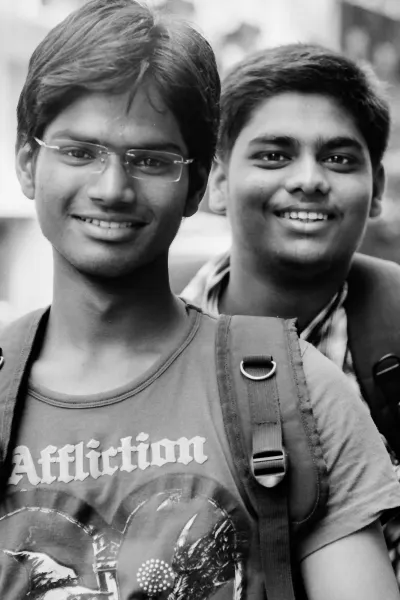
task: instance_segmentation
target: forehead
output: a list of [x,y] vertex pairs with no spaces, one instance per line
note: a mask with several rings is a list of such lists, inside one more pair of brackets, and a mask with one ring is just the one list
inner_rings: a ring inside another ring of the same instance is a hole
[[89,93],[82,96],[58,114],[45,130],[46,139],[57,136],[75,137],[100,143],[123,147],[164,146],[172,145],[183,151],[186,149],[177,120],[172,113],[165,105],[157,91],[151,87],[141,87],[132,99],[129,94]]
[[291,92],[277,95],[260,103],[254,108],[247,122],[239,134],[237,142],[241,137],[241,142],[249,142],[254,138],[261,135],[270,136],[289,136],[302,143],[307,143],[322,139],[327,139],[335,137],[354,137],[366,148],[365,142],[351,114],[334,99],[328,96],[317,94],[306,94]]

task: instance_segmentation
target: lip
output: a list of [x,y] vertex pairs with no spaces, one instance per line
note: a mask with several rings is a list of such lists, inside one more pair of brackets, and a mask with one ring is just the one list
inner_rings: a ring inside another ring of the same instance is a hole
[[125,217],[117,216],[113,217],[100,215],[84,215],[71,215],[72,218],[85,233],[92,238],[102,241],[114,242],[123,241],[128,241],[134,238],[140,230],[149,223],[133,217],[128,219]]
[[337,216],[337,212],[333,208],[327,207],[322,207],[319,205],[303,204],[299,204],[283,206],[278,208],[273,209],[274,214],[278,216],[278,213],[291,212],[295,212],[320,213],[327,216],[331,219]]
[[283,226],[293,231],[304,233],[314,233],[325,230],[330,226],[337,215],[334,211],[325,207],[305,205],[292,205],[273,211],[275,216]]
[[75,219],[85,222],[100,222],[110,224],[115,224],[123,226],[131,225],[132,226],[139,226],[147,224],[144,220],[133,216],[128,218],[120,215],[111,216],[111,215],[85,214],[75,214],[70,215]]

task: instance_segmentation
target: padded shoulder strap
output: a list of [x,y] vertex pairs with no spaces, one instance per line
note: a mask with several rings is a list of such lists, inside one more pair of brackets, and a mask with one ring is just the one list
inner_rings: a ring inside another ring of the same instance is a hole
[[[313,519],[325,503],[328,491],[325,465],[304,378],[299,345],[294,323],[272,318],[221,316],[219,322],[216,350],[218,379],[221,403],[227,435],[238,471],[238,481],[242,483],[258,517],[259,523],[260,546],[268,598],[272,600],[289,600],[293,595],[290,566],[290,549],[288,507],[292,523],[299,526]],[[275,487],[265,487],[259,483],[263,478],[263,471],[258,469],[259,459],[272,461],[273,470],[282,475],[282,461],[279,465],[279,455],[286,453],[289,458],[289,471]],[[271,368],[271,359],[277,365],[272,377],[263,376],[261,362],[267,362]],[[257,379],[249,379],[243,376],[243,371],[252,373]]]
[[355,255],[348,278],[348,296],[345,303],[345,309],[347,314],[349,343],[356,375],[364,398],[370,406],[371,413],[380,431],[384,434],[393,450],[400,458],[400,416],[399,412],[400,382],[400,267],[392,262],[360,255]]
[[24,316],[18,320],[6,326],[0,333],[0,341],[3,363],[0,372],[0,473],[7,456],[17,399],[23,382],[27,364],[32,352],[33,345],[40,322],[46,317],[47,311],[40,309]]
[[287,476],[290,488],[290,515],[293,525],[300,525],[318,516],[326,501],[328,490],[325,462],[305,380],[298,338],[294,321],[286,321],[282,319],[266,317],[220,316],[217,343],[217,371],[221,393],[221,401],[225,405],[228,401],[237,408],[236,414],[241,415],[241,422],[227,422],[229,437],[233,429],[237,437],[241,439],[243,464],[239,466],[245,479],[253,485],[254,479],[250,466],[250,460],[252,453],[252,439],[250,426],[242,428],[242,423],[250,424],[252,419],[249,408],[247,383],[240,370],[240,362],[246,357],[257,355],[270,355],[277,364],[275,378],[282,421],[283,437],[284,446],[288,455],[289,467]]

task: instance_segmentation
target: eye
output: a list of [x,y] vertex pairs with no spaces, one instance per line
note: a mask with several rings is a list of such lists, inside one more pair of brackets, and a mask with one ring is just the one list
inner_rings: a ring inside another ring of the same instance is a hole
[[74,164],[86,163],[90,162],[94,160],[99,156],[99,152],[88,146],[82,145],[73,145],[69,144],[64,146],[60,145],[60,154],[68,161]]
[[255,154],[252,158],[257,167],[264,168],[278,168],[283,167],[290,161],[290,157],[282,152],[278,151],[262,151]]
[[264,152],[260,154],[259,158],[264,161],[271,162],[282,162],[288,159],[288,157],[282,153],[280,152],[272,151],[274,152]]
[[156,152],[153,154],[141,153],[131,154],[127,153],[126,158],[127,165],[132,169],[151,175],[163,174],[176,167],[175,166],[174,155],[168,156]]
[[339,172],[349,172],[355,168],[357,164],[357,160],[355,157],[343,154],[333,154],[323,159],[324,164],[332,170]]
[[167,164],[170,164],[164,159],[157,158],[151,157],[144,157],[140,158],[135,161],[136,166],[147,168],[154,168],[161,167]]
[[349,158],[349,157],[342,155],[337,154],[332,156],[331,156],[326,159],[325,162],[343,165],[347,165],[351,162]]
[[81,159],[85,160],[94,158],[94,156],[93,152],[91,152],[85,149],[81,148],[74,148],[67,151],[67,155],[77,159]]

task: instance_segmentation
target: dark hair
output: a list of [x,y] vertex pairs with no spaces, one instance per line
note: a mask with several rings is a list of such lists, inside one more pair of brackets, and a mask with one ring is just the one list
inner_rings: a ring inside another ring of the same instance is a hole
[[130,93],[132,99],[139,85],[149,82],[153,83],[165,104],[177,120],[191,157],[209,169],[214,158],[219,117],[220,83],[214,54],[208,42],[188,24],[155,12],[133,0],[91,0],[51,30],[32,55],[25,84],[21,93],[17,109],[18,125],[17,148],[27,142],[33,144],[33,136],[40,137],[46,126],[64,109],[75,100],[87,92]]
[[264,50],[249,56],[235,66],[227,75],[222,84],[221,107],[221,121],[218,144],[218,153],[222,156],[230,152],[238,135],[249,119],[253,110],[262,102],[275,95],[287,92],[314,93],[332,97],[350,114],[368,147],[372,163],[375,167],[380,163],[387,146],[390,129],[390,115],[388,103],[383,93],[382,87],[371,69],[357,64],[340,54],[317,45],[291,44]]

